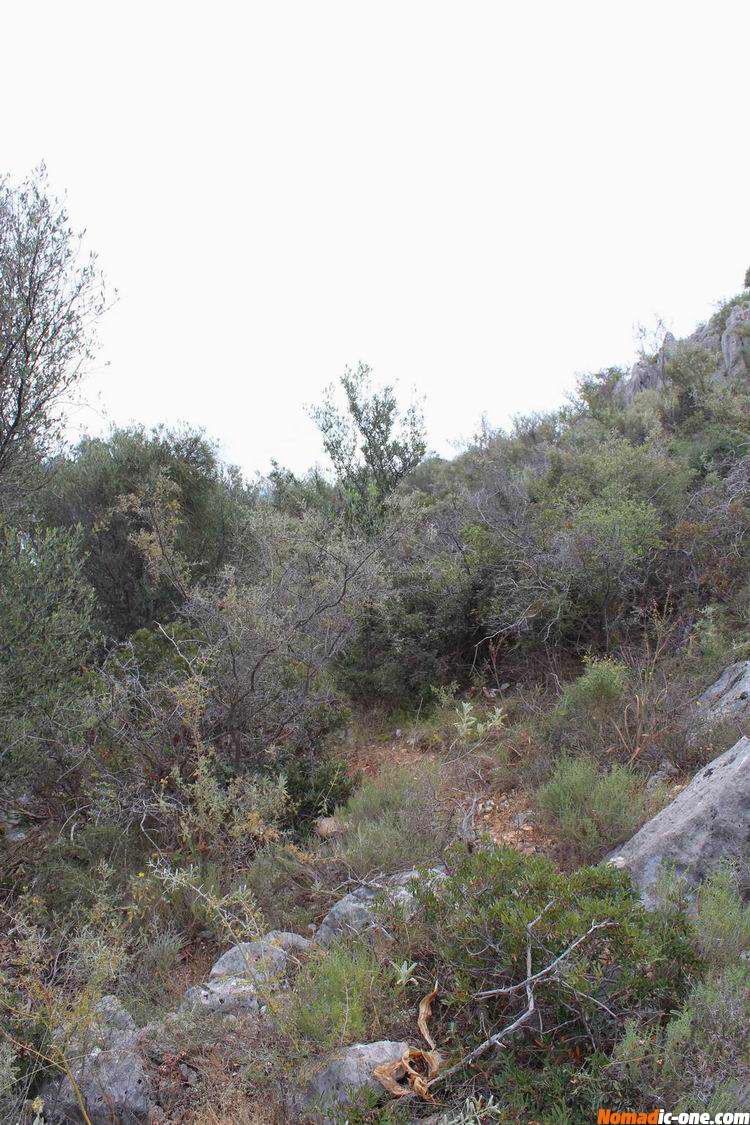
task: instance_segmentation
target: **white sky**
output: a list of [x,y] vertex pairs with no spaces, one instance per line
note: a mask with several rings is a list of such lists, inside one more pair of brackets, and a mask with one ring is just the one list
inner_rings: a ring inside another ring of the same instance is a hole
[[348,365],[365,359],[382,379],[425,391],[430,442],[440,453],[474,430],[483,410],[496,425],[518,412],[557,404],[581,372],[633,359],[635,325],[662,316],[679,335],[710,314],[717,299],[737,291],[750,261],[750,4],[734,2],[576,0],[514,4],[473,0],[267,0],[263,2],[36,2],[3,6],[3,113],[0,122],[0,165],[17,177],[45,158],[54,186],[67,190],[71,214],[87,231],[120,301],[103,326],[102,366],[89,379],[87,425],[184,420],[202,425],[248,473],[267,468],[271,457],[301,470],[321,455],[317,434],[302,408]]

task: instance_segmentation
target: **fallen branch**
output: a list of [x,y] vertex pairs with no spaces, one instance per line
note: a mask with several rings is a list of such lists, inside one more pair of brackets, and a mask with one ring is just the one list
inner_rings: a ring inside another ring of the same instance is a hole
[[561,962],[568,956],[592,934],[598,930],[611,927],[617,923],[610,921],[592,924],[587,932],[573,942],[556,958],[546,967],[522,981],[514,985],[502,988],[485,990],[475,994],[475,999],[482,999],[511,994],[551,974]]
[[513,1022],[487,1038],[456,1064],[438,1074],[428,1085],[432,1087],[435,1083],[443,1081],[470,1065],[492,1048],[496,1047],[530,1022],[536,1010],[536,1004],[533,987],[539,981],[549,976],[559,964],[566,957],[595,931],[616,925],[611,921],[592,924],[588,931],[573,942],[545,968],[536,973],[532,973],[532,930],[554,903],[550,902],[527,926],[526,978],[517,984],[504,989],[488,990],[477,994],[478,998],[508,994],[523,988],[526,992],[527,1000],[527,1007]]

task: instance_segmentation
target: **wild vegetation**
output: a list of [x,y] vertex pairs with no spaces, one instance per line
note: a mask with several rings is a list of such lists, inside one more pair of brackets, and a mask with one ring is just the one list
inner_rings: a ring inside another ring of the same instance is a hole
[[[72,1075],[70,1055],[102,997],[116,995],[140,1025],[162,1021],[223,949],[274,928],[306,933],[346,891],[415,867],[422,871],[415,917],[381,903],[386,940],[343,939],[302,959],[294,990],[270,1002],[275,1019],[261,1031],[237,1023],[228,1046],[221,1021],[186,1021],[155,1063],[162,1075],[188,1061],[195,1076],[170,1120],[213,1122],[283,1120],[284,1093],[325,1052],[350,1043],[413,1037],[419,1000],[439,981],[430,1027],[447,1063],[434,1090],[448,1121],[581,1122],[605,1104],[736,1108],[750,1032],[746,871],[717,873],[691,911],[673,886],[659,911],[645,912],[624,871],[597,863],[669,800],[670,789],[744,733],[733,723],[699,727],[692,707],[697,694],[731,661],[750,657],[750,383],[711,378],[713,357],[696,346],[676,350],[665,365],[662,384],[628,398],[615,368],[583,379],[576,395],[552,413],[518,419],[508,431],[486,430],[450,461],[429,455],[419,403],[406,407],[363,366],[347,372],[312,411],[331,470],[298,477],[281,466],[253,482],[222,462],[210,438],[186,428],[124,429],[64,446],[61,408],[83,374],[107,300],[95,259],[83,259],[63,206],[38,175],[20,186],[0,182],[0,931],[0,1118],[43,1122],[43,1091],[51,1073]],[[535,852],[482,835],[486,801],[521,800],[542,832]],[[382,1123],[427,1117],[437,1105],[413,1098],[378,1106],[366,1093],[347,1119]],[[541,974],[527,1028],[497,1051],[491,1037],[525,1011],[531,958]],[[747,289],[716,312],[717,331],[732,309],[750,304]],[[424,873],[441,860],[447,874],[438,887]],[[672,772],[652,783],[665,758]]]

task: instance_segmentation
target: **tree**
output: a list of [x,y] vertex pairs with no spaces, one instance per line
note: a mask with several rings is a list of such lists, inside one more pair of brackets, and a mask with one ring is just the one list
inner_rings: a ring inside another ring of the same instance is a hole
[[324,734],[340,720],[341,702],[329,671],[352,631],[362,607],[383,598],[380,562],[387,540],[348,536],[341,526],[311,511],[299,517],[260,504],[247,518],[241,563],[210,584],[194,588],[182,611],[206,660],[202,672],[208,691],[208,737],[230,749],[236,768],[257,763],[275,749],[287,754],[318,744]]
[[94,594],[83,575],[82,536],[77,531],[48,530],[33,538],[8,528],[0,536],[0,771],[9,776],[11,768],[21,767],[34,771],[38,780],[54,757],[60,758],[74,737],[75,718],[83,692],[86,663],[93,654],[96,638],[94,626]]
[[153,529],[147,509],[158,492],[168,489],[178,517],[175,548],[189,565],[194,581],[205,582],[233,560],[238,521],[254,501],[254,492],[244,484],[237,469],[223,465],[213,444],[199,431],[185,427],[179,429],[131,427],[113,430],[103,438],[84,438],[72,451],[47,462],[44,488],[36,502],[37,519],[47,527],[82,528],[86,552],[85,572],[96,593],[102,623],[110,634],[121,639],[156,620],[170,619],[183,596],[168,577],[162,579],[149,572],[136,537]]
[[32,474],[59,437],[63,400],[82,375],[87,361],[93,356],[96,343],[96,323],[105,306],[104,285],[93,254],[86,257],[82,251],[83,233],[73,232],[64,203],[49,194],[44,167],[16,187],[6,178],[0,179],[0,498],[6,505],[28,487]]
[[404,412],[399,407],[394,389],[390,384],[376,390],[372,384],[372,370],[360,362],[355,369],[347,369],[339,382],[344,392],[346,404],[344,410],[335,402],[335,384],[326,389],[322,404],[310,410],[310,414],[321,432],[325,450],[332,463],[351,518],[363,528],[370,529],[380,522],[386,501],[402,480],[420,463],[426,452],[424,421],[421,403],[413,401]]

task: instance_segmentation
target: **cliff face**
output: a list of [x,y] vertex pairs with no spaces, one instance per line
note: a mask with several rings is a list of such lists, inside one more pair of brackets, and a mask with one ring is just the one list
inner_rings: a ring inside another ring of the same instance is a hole
[[750,379],[750,296],[743,296],[732,306],[723,324],[718,316],[683,340],[677,340],[672,333],[667,333],[657,356],[640,360],[632,367],[622,383],[622,394],[625,401],[629,404],[639,392],[648,389],[660,389],[665,383],[668,363],[684,354],[700,351],[707,353],[716,363],[712,376],[716,381],[726,381],[738,379]]

